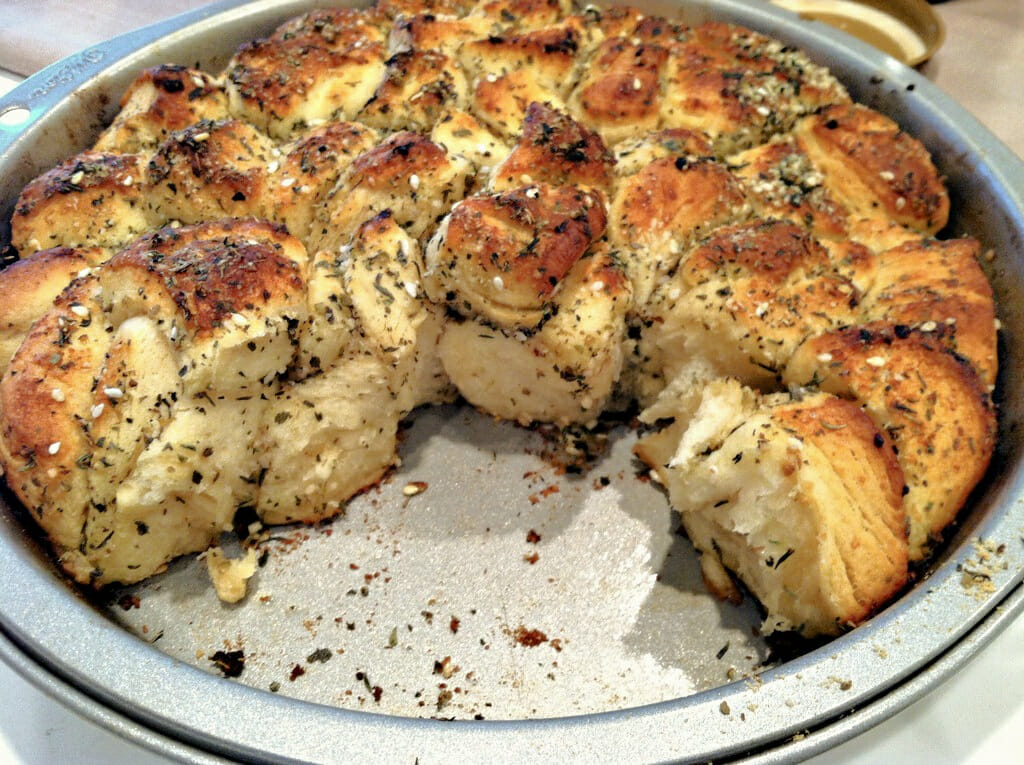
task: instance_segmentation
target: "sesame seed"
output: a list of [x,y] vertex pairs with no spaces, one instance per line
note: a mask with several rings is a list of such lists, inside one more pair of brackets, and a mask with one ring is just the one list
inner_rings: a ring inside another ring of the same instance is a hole
[[670,290],[669,295],[669,299],[674,301],[679,299],[682,293],[680,288],[677,287]]
[[880,178],[886,181],[892,181],[895,179],[895,175],[890,171],[881,171],[879,174]]
[[932,321],[926,321],[918,328],[923,332],[932,332],[936,330],[937,326],[936,322]]
[[84,278],[88,276],[92,273],[92,268],[86,267],[79,271],[76,278]]
[[792,435],[788,440],[788,446],[790,449],[799,451],[803,449],[803,442],[798,438]]
[[128,187],[132,186],[134,182],[134,178],[130,175],[125,177],[122,183],[123,186]]
[[486,81],[490,83],[494,83],[497,81],[497,77],[495,74],[491,73],[486,76]]
[[245,316],[238,313],[234,313],[231,317],[233,323],[242,328],[248,327],[249,321]]
[[95,405],[91,408],[90,414],[92,419],[96,419],[100,417],[105,407],[104,403],[100,403]]
[[296,179],[292,177],[287,177],[281,181],[280,186],[287,188],[293,185]]
[[56,454],[60,451],[61,445],[61,441],[51,443],[48,447],[48,452],[51,456]]
[[539,191],[536,187],[532,187],[527,189],[525,193],[528,198],[535,199],[539,197]]
[[994,326],[996,331],[1000,331],[1002,328],[1002,323],[997,317],[994,321]]
[[504,283],[502,277],[498,276],[495,276],[492,281],[493,284],[496,289],[501,290],[504,288]]
[[821,363],[827,363],[833,361],[833,355],[827,352],[817,354],[817,361]]
[[413,191],[418,190],[420,183],[420,177],[416,174],[412,174],[409,179],[409,184]]
[[523,173],[520,177],[520,182],[524,184],[528,184],[532,183],[532,177],[528,174]]
[[642,87],[642,82],[638,77],[634,79],[632,85],[634,90],[639,91]]
[[110,399],[114,399],[114,400],[122,398],[124,394],[121,388],[115,387],[108,387],[103,389],[103,393]]
[[887,360],[883,357],[877,356],[873,356],[866,359],[864,362],[873,367],[878,368],[885,366]]
[[279,168],[279,163],[277,160],[273,160],[267,165],[267,170],[270,174],[276,172]]
[[591,290],[594,292],[599,292],[605,289],[605,283],[599,280],[594,282],[591,286]]
[[762,116],[770,116],[771,112],[770,108],[764,105],[761,105],[756,108],[757,113]]
[[412,298],[416,298],[418,294],[418,288],[416,284],[412,282],[404,282],[404,288],[408,295]]
[[201,142],[205,141],[210,137],[210,133],[206,131],[198,133],[193,136],[193,141],[197,142]]
[[426,490],[427,486],[426,482],[410,482],[403,487],[403,494],[406,496],[414,496]]
[[907,202],[905,198],[901,196],[895,200],[895,206],[897,210],[902,210],[906,206]]
[[80,184],[84,177],[84,171],[78,170],[70,176],[69,180],[71,184],[76,185]]
[[192,75],[191,79],[194,85],[201,88],[205,86],[205,83],[201,76],[197,75]]
[[85,318],[89,316],[89,310],[84,306],[80,304],[76,303],[72,303],[70,309],[72,313],[81,318]]
[[62,389],[54,388],[51,392],[51,396],[54,401],[60,403],[65,401],[65,394]]
[[951,326],[957,323],[955,322],[957,321],[955,317],[948,317],[944,322],[947,326]]

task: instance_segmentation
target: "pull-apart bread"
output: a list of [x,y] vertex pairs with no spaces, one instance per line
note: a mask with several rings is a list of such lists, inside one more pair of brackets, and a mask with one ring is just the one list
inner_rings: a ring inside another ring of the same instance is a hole
[[[800,51],[751,30],[716,22],[690,26],[629,8],[581,8],[566,0],[382,0],[372,7],[314,10],[239,48],[220,74],[171,64],[143,71],[121,100],[121,110],[93,146],[27,184],[10,221],[16,262],[2,273],[0,456],[8,484],[51,541],[61,566],[78,582],[99,586],[148,578],[177,556],[214,547],[241,507],[268,524],[325,520],[396,466],[399,422],[416,407],[458,400],[514,423],[588,427],[608,409],[638,408],[644,432],[634,451],[664,486],[696,549],[713,592],[736,599],[744,586],[765,607],[765,629],[831,636],[862,621],[897,595],[957,515],[986,470],[995,445],[996,316],[976,240],[936,238],[948,223],[949,196],[926,148],[889,118],[852,101],[840,82]],[[232,565],[214,550],[210,570]]]

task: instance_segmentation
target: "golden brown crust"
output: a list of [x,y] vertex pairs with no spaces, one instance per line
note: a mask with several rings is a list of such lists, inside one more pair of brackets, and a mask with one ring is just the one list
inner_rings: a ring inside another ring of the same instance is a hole
[[545,318],[546,309],[572,267],[603,234],[606,222],[603,200],[598,192],[537,184],[490,196],[471,197],[456,205],[428,249],[427,265],[431,279],[428,285],[432,298],[465,315],[476,315],[505,327],[533,329]]
[[11,221],[11,242],[22,258],[37,251],[58,246],[73,247],[86,246],[117,247],[152,227],[152,223],[145,192],[145,159],[140,155],[86,151],[68,160],[31,181],[20,194]]
[[144,70],[124,94],[121,101],[121,109],[113,122],[101,135],[93,147],[94,151],[129,153],[155,149],[171,132],[183,129],[202,120],[219,120],[228,118],[228,101],[223,87],[208,74],[199,70],[177,65],[161,65]]
[[303,241],[307,240],[318,208],[356,157],[374,147],[380,139],[377,132],[358,123],[334,122],[301,135],[276,154],[268,166],[268,205],[273,219],[286,225],[289,231]]
[[619,181],[610,209],[610,242],[622,252],[623,259],[636,288],[634,294],[637,312],[643,313],[657,283],[675,270],[681,255],[701,238],[721,226],[748,218],[748,212],[743,195],[736,180],[723,166],[705,158],[695,158],[685,154],[655,159],[633,175]]
[[523,29],[538,28],[556,23],[571,11],[572,4],[567,0],[481,0],[472,8],[472,14],[486,17],[507,26]]
[[319,8],[298,16],[283,23],[274,30],[268,39],[278,42],[288,42],[298,46],[312,46],[328,50],[344,52],[371,43],[383,43],[387,40],[383,21],[367,10],[354,8]]
[[467,193],[472,182],[472,167],[466,159],[451,154],[442,146],[417,133],[404,131],[392,134],[381,143],[357,156],[328,197],[311,232],[310,250],[328,249],[334,250],[347,245],[358,226],[386,210],[414,237],[418,238],[435,225],[452,205]]
[[984,475],[993,451],[996,435],[995,413],[987,392],[969,362],[951,353],[941,331],[928,332],[878,324],[828,333],[808,340],[797,350],[782,376],[786,384],[811,385],[855,400],[893,440],[909,487],[904,502],[908,517],[911,560],[920,560],[958,513],[973,488]]
[[384,79],[358,115],[358,119],[368,125],[383,129],[429,131],[449,109],[465,108],[468,100],[468,85],[462,72],[447,55],[436,51],[409,50],[400,52],[388,59]]
[[0,282],[0,304],[3,308],[0,324],[0,369],[5,368],[34,322],[49,309],[60,292],[67,287],[76,276],[87,274],[91,268],[106,260],[111,253],[101,248],[73,248],[59,247],[37,252],[6,267]]
[[[227,72],[227,89],[232,113],[277,138],[286,138],[294,131],[329,118],[337,112],[344,120],[353,118],[372,95],[385,70],[385,45],[381,41],[358,39],[348,45],[324,47],[308,42],[309,34],[300,34],[294,37],[260,40],[241,46]],[[348,38],[348,34],[338,31],[334,41],[344,43]],[[366,25],[356,23],[355,29],[364,29]]]
[[798,118],[828,104],[849,102],[845,89],[824,68],[814,64],[802,53],[767,37],[743,28],[713,21],[696,27],[682,41],[672,46],[665,74],[665,97],[661,114],[663,127],[702,128],[711,135],[720,151],[729,153],[761,143],[773,134],[790,129]]
[[266,138],[246,123],[234,119],[215,122],[203,121],[170,135],[160,146],[149,162],[148,175],[149,200],[153,218],[163,224],[176,220],[186,224],[225,217],[265,217],[267,213],[267,184],[273,158],[273,146]]
[[123,279],[146,285],[146,296],[155,302],[166,301],[175,307],[187,330],[201,338],[218,330],[236,315],[253,309],[256,304],[278,300],[303,289],[303,280],[296,261],[282,253],[286,231],[263,223],[238,221],[227,224],[212,223],[181,229],[167,228],[141,238],[109,261],[104,268],[105,279]]
[[959,239],[947,241],[921,240],[905,244],[882,253],[878,256],[877,287],[864,296],[864,319],[917,328],[927,328],[942,325],[951,337],[951,347],[970,361],[986,386],[994,386],[998,365],[994,298],[992,288],[979,264],[980,246],[976,240]]
[[564,113],[545,104],[534,102],[528,106],[518,143],[510,154],[492,174],[491,187],[500,191],[533,182],[557,185],[591,186],[607,191],[611,181],[611,170],[615,162],[599,135],[589,130]]
[[661,73],[668,59],[668,51],[661,46],[637,42],[624,38],[612,38],[601,43],[594,54],[580,83],[568,100],[569,107],[580,121],[593,127],[611,145],[642,131],[656,128],[659,124]]
[[649,313],[657,319],[646,342],[659,350],[648,350],[671,378],[676,370],[698,358],[725,376],[735,376],[749,385],[774,386],[777,375],[801,341],[811,335],[853,323],[858,315],[859,291],[832,269],[828,252],[802,228],[784,221],[756,221],[720,229],[686,256],[674,278],[657,289]]
[[892,120],[864,106],[847,104],[833,106],[803,120],[796,128],[795,134],[805,150],[819,168],[831,193],[852,211],[868,217],[883,217],[926,234],[935,234],[946,225],[949,212],[949,198],[936,169],[923,145],[905,132]]
[[744,190],[760,217],[780,217],[804,224],[819,238],[844,239],[848,234],[847,218],[850,212],[834,198],[824,184],[824,177],[790,135],[729,157],[729,165],[738,176],[743,179]]

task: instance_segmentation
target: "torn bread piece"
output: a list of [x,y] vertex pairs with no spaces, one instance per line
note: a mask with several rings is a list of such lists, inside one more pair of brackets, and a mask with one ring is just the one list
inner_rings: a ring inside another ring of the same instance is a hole
[[702,567],[711,588],[727,598],[738,595],[724,570],[734,573],[758,599],[767,613],[762,631],[794,630],[806,637],[833,636],[858,624],[896,595],[907,581],[908,557],[902,496],[903,476],[890,441],[856,405],[822,393],[795,401],[782,393],[762,399],[733,380],[720,380],[706,387],[693,417],[638,442],[636,452],[668,490],[670,502],[680,513],[688,535],[702,555]]

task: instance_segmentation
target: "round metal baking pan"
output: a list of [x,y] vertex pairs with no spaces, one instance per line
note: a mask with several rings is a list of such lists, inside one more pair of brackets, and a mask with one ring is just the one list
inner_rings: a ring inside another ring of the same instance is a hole
[[[680,13],[690,23],[713,18],[735,21],[800,46],[846,82],[855,98],[892,116],[928,146],[949,183],[955,211],[949,234],[972,233],[997,254],[988,271],[997,294],[1001,322],[1000,443],[992,468],[956,532],[916,586],[866,624],[828,644],[745,679],[656,703],[622,701],[619,710],[535,719],[449,721],[355,711],[288,697],[220,678],[154,646],[64,582],[12,507],[0,514],[0,620],[4,657],[37,683],[97,721],[178,759],[206,756],[261,761],[385,761],[516,760],[522,762],[708,761],[747,758],[775,761],[796,761],[848,738],[913,700],[964,662],[1019,611],[1024,570],[1024,496],[1021,437],[1024,331],[1024,169],[1019,159],[925,78],[849,37],[765,5],[725,0],[719,2],[649,3],[652,12]],[[0,220],[7,220],[20,187],[42,170],[86,146],[114,112],[120,94],[141,67],[172,60],[220,69],[236,46],[315,3],[225,2],[119,38],[65,60],[36,75],[0,101]]]

